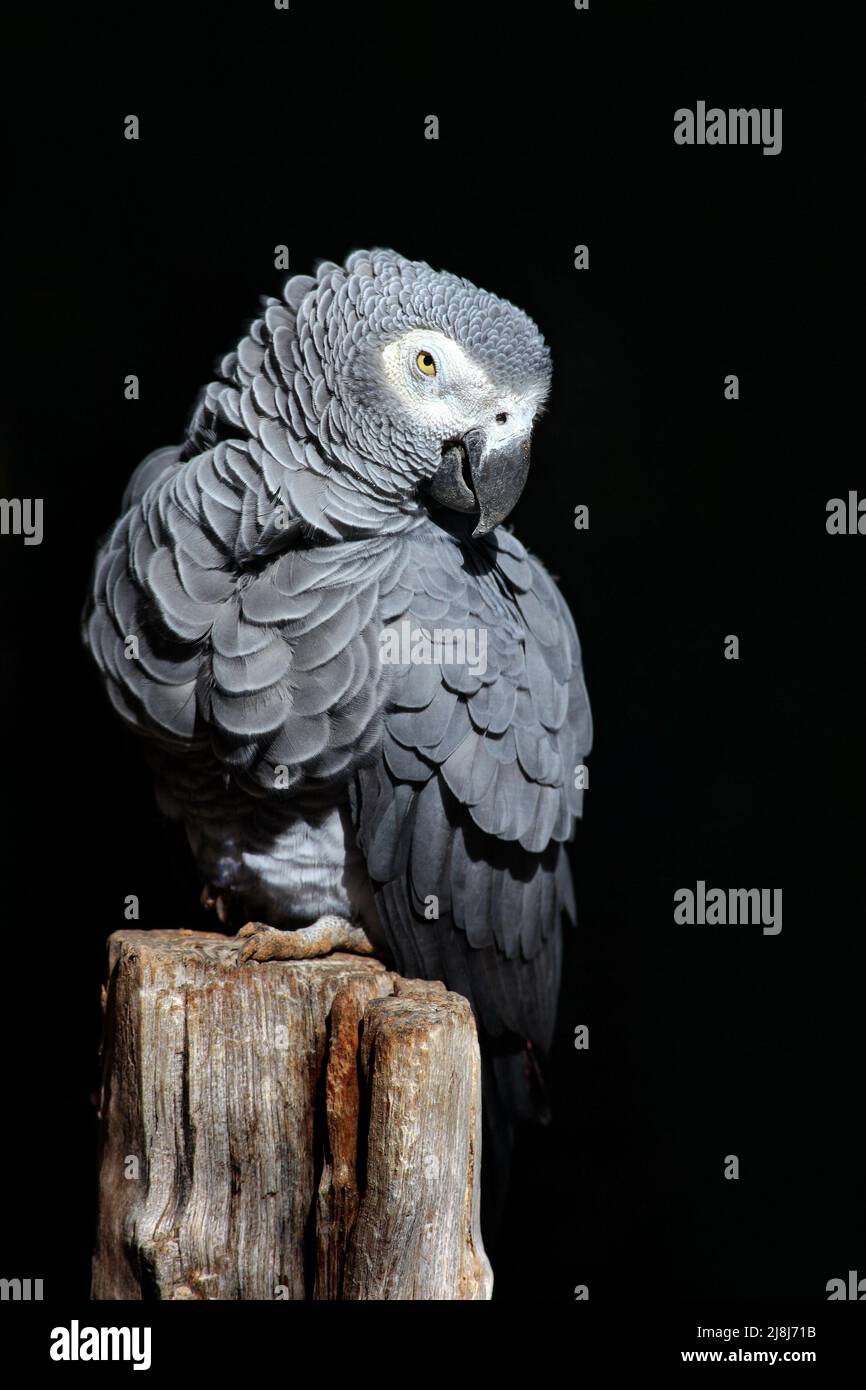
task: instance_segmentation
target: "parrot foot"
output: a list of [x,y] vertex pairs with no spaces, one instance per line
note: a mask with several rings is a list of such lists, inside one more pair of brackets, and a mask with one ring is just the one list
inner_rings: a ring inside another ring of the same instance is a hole
[[362,928],[355,926],[348,920],[333,914],[325,914],[309,927],[283,931],[258,922],[249,922],[237,933],[236,941],[247,940],[240,955],[241,963],[249,960],[266,961],[271,959],[294,960],[321,957],[338,950],[365,955],[375,954],[375,948]]

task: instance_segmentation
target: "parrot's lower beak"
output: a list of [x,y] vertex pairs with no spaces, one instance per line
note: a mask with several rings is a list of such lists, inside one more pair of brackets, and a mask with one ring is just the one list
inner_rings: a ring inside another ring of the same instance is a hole
[[443,453],[443,461],[429,486],[430,495],[443,506],[462,512],[475,512],[479,517],[472,536],[485,535],[508,516],[520,497],[528,475],[530,460],[530,439],[528,435],[516,436],[502,445],[489,448],[485,431],[479,428],[468,431],[459,441],[448,446]]

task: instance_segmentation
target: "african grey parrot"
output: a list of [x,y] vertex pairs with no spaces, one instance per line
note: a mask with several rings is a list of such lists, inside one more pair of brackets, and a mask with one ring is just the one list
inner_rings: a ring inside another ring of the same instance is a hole
[[502,525],[526,483],[532,425],[549,390],[550,355],[534,323],[514,306],[460,278],[376,249],[289,279],[201,394],[182,446],[158,449],[140,464],[126,489],[120,518],[98,551],[84,634],[115,708],[146,742],[162,811],[183,824],[205,886],[203,898],[227,922],[247,922],[244,956],[262,960],[341,949],[377,950],[404,975],[442,980],[474,1006],[484,1061],[485,1142],[507,1147],[511,1124],[544,1108],[538,1065],[552,1039],[561,967],[561,912],[575,916],[565,845],[582,807],[575,771],[591,748],[591,721],[576,630],[562,597],[540,563]]

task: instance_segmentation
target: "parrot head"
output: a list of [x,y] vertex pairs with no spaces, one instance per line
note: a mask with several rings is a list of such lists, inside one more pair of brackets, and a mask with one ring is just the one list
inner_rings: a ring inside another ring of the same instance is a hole
[[460,341],[436,330],[417,328],[400,335],[381,350],[381,364],[395,413],[405,422],[436,467],[426,486],[426,495],[437,505],[478,516],[473,535],[483,535],[508,516],[522,493],[529,470],[532,425],[546,393],[540,381],[506,383],[461,345]]
[[[320,344],[332,359],[328,376],[339,414],[341,434],[381,483],[385,477],[402,497],[421,506],[472,514],[475,535],[483,535],[508,516],[521,494],[528,475],[532,427],[548,393],[551,372],[549,352],[534,322],[515,306],[453,274],[435,271],[423,262],[411,262],[391,251],[356,252],[348,258],[337,293],[328,299]],[[330,332],[329,318],[341,314],[346,332]]]

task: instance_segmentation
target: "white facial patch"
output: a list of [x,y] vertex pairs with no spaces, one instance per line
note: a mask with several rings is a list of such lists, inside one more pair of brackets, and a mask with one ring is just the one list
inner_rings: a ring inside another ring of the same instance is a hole
[[491,442],[504,443],[513,435],[527,433],[544,393],[534,388],[520,395],[498,389],[482,368],[453,340],[433,329],[414,329],[384,347],[381,355],[385,378],[407,412],[416,418],[420,426],[440,440],[460,436],[469,429],[481,427],[487,431]]

